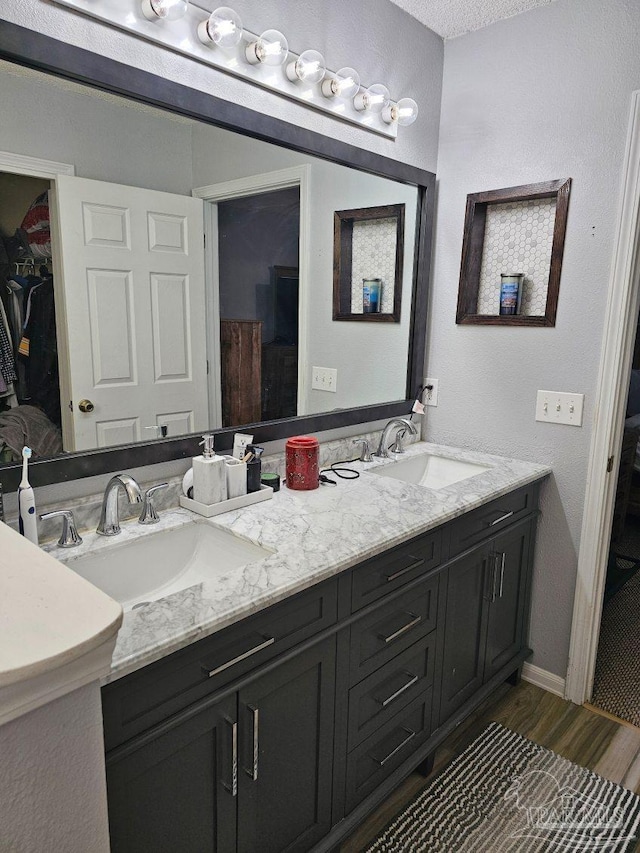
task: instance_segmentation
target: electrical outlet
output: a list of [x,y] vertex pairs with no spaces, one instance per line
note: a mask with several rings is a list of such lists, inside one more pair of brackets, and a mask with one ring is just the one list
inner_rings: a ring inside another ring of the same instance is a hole
[[[424,378],[424,389],[422,399],[425,405],[436,407],[438,404],[438,379],[430,378]],[[433,386],[430,388],[427,386]]]
[[330,392],[337,392],[337,369],[317,367],[312,367],[312,389]]
[[537,394],[535,419],[538,421],[555,423],[576,426],[582,426],[584,398],[583,394],[539,390]]

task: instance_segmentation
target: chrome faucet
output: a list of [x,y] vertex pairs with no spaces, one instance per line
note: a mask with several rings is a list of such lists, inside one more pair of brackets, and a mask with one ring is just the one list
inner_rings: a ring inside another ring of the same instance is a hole
[[139,485],[134,478],[126,474],[118,474],[111,478],[105,490],[103,500],[100,520],[96,532],[101,535],[110,536],[116,535],[121,532],[118,509],[118,494],[120,487],[124,489],[130,504],[142,503],[143,499]]
[[374,452],[374,456],[380,458],[390,458],[388,450],[389,439],[391,432],[395,427],[403,430],[403,432],[409,431],[413,435],[417,435],[417,428],[413,422],[405,418],[393,418],[386,425],[382,433],[377,451]]

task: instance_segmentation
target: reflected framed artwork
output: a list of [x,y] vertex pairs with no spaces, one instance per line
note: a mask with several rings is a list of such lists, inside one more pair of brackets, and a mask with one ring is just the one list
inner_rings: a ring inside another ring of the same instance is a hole
[[396,204],[357,209],[336,211],[334,215],[334,265],[333,320],[386,322],[400,322],[403,268],[405,204]]

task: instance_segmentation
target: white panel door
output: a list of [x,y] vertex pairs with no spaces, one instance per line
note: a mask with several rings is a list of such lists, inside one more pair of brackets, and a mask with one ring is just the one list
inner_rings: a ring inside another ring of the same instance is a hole
[[[208,414],[203,225],[203,201],[195,198],[72,177],[61,176],[56,180],[55,207],[60,247],[60,271],[56,281],[56,309],[67,332],[68,353],[62,353],[63,421],[65,449],[82,450],[152,438],[156,435],[148,427],[166,425],[170,437],[208,428]],[[94,407],[90,413],[79,410],[80,400],[89,400]]]

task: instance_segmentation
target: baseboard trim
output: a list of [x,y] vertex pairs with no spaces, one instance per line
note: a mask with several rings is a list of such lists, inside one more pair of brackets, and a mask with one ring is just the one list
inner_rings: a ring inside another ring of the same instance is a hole
[[523,663],[522,676],[523,680],[533,684],[551,693],[564,698],[565,694],[565,679],[557,675],[527,662]]

